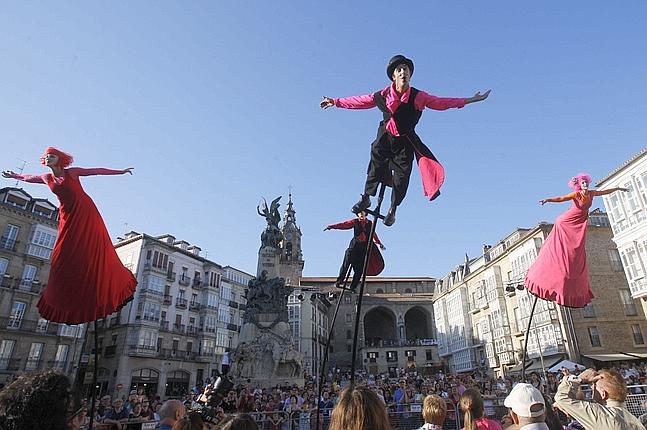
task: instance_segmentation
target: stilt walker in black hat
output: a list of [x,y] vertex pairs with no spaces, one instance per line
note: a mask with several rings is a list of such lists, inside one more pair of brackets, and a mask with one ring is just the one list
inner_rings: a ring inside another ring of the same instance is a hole
[[424,109],[445,110],[451,108],[461,108],[467,104],[482,101],[488,97],[490,90],[482,94],[478,92],[470,98],[447,98],[437,97],[411,87],[410,80],[414,70],[413,61],[401,55],[395,55],[387,64],[387,75],[393,83],[380,91],[367,95],[336,99],[324,97],[320,104],[321,108],[326,109],[332,106],[350,109],[369,109],[377,106],[383,114],[383,119],[379,125],[377,139],[372,143],[370,160],[364,191],[361,198],[352,208],[353,213],[358,213],[369,208],[371,204],[370,197],[375,195],[380,182],[392,186],[391,204],[388,212],[384,219],[384,224],[390,227],[395,221],[396,210],[406,196],[414,155],[418,161],[425,195],[432,201],[440,194],[440,188],[444,180],[444,168],[416,134],[415,129]]

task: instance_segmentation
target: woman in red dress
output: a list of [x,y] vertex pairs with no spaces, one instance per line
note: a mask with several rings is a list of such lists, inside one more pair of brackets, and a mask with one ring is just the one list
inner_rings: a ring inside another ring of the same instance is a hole
[[67,168],[74,161],[71,156],[55,148],[49,147],[41,158],[41,163],[51,169],[51,173],[40,175],[22,175],[9,171],[3,171],[3,177],[16,179],[28,182],[46,184],[58,198],[60,203],[60,217],[57,237],[51,257],[51,267],[48,281],[37,306],[42,316],[51,321],[70,324],[76,324],[93,321],[110,315],[131,299],[135,291],[137,281],[131,272],[123,266],[117,255],[102,218],[93,202],[83,189],[79,180],[79,176],[132,174],[132,168],[121,170],[98,168],[88,169],[75,167]]

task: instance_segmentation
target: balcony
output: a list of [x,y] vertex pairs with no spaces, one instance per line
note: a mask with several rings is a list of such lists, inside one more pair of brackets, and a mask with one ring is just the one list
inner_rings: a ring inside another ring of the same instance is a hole
[[414,340],[369,340],[363,343],[363,347],[374,348],[386,347],[390,347],[431,346],[436,346],[438,342],[434,339],[416,339]]
[[201,304],[198,302],[193,302],[193,301],[189,303],[189,309],[193,311],[199,311],[201,307]]
[[227,324],[227,329],[232,331],[236,331],[237,332],[239,327],[237,325],[230,323]]
[[167,270],[166,277],[167,281],[171,282],[175,282],[176,278],[176,272],[168,271]]
[[199,279],[195,279],[195,277],[191,285],[193,289],[200,291],[203,287],[203,284],[201,280]]
[[196,360],[199,361],[211,362],[215,360],[215,352],[199,352],[195,357]]
[[164,295],[164,293],[159,291],[157,291],[150,289],[141,289],[139,295],[140,298],[149,298],[157,300],[162,300]]
[[230,300],[228,304],[231,308],[237,309],[239,308],[239,304],[237,302]]
[[20,331],[45,335],[58,335],[58,324],[52,323],[53,324],[42,323],[38,320],[28,320],[9,317],[0,317],[0,330]]
[[105,347],[104,354],[105,357],[114,357],[116,353],[116,351],[117,345],[112,345]]
[[174,323],[172,332],[177,333],[184,334],[186,331],[186,326],[183,324]]
[[178,281],[180,285],[189,286],[191,283],[191,278],[187,276],[183,275],[182,274],[179,278],[179,281]]
[[157,351],[156,356],[163,359],[191,360],[192,362],[196,357],[196,353],[192,352],[174,349],[168,349],[162,348]]
[[181,309],[186,309],[187,307],[187,299],[183,298],[177,298],[176,301],[175,306],[176,304],[176,308]]
[[0,358],[0,371],[4,370],[7,371],[15,371],[19,370],[20,366],[20,358]]
[[3,236],[1,237],[0,238],[0,248],[5,250],[12,251],[16,252],[17,244],[20,242],[15,239],[13,239]]
[[148,345],[128,345],[129,355],[151,357],[156,355],[157,347]]
[[164,295],[163,300],[163,305],[164,305],[168,306],[172,304],[172,296],[170,295]]
[[186,334],[190,336],[197,336],[198,334],[198,327],[194,326],[188,326],[186,329]]
[[163,331],[169,331],[169,321],[160,321],[160,330]]

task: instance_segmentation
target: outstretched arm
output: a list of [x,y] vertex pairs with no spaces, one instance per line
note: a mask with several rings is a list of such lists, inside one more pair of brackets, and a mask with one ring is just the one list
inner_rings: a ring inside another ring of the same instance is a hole
[[327,225],[324,231],[326,231],[332,229],[348,230],[353,228],[354,224],[354,220],[349,220],[340,223]]
[[491,91],[492,90],[488,90],[483,94],[482,95],[479,91],[473,96],[467,99],[466,98],[465,104],[466,104],[483,101],[483,100],[487,99]]
[[16,174],[15,172],[11,171],[4,171],[3,170],[2,175],[4,178],[8,178],[20,180],[25,182],[36,183],[45,183],[45,182],[41,176],[33,175],[26,175]]
[[576,197],[577,193],[578,192],[573,192],[564,196],[548,198],[540,200],[540,203],[543,205],[548,202],[562,202],[572,200]]
[[387,249],[386,248],[382,243],[379,238],[377,234],[377,232],[373,232],[373,241],[383,250]]
[[630,189],[620,187],[617,187],[606,190],[592,190],[591,193],[595,196],[600,196],[610,194],[615,192],[618,191],[628,192],[629,190]]
[[77,176],[107,175],[119,175],[128,173],[132,175],[132,171],[134,168],[130,167],[126,169],[120,170],[104,168],[86,168],[74,167],[68,169],[68,172]]
[[320,102],[320,106],[322,109],[326,109],[332,106],[349,109],[368,109],[372,108],[376,106],[373,93],[368,95],[355,96],[344,98],[339,98],[335,99],[324,96],[322,101]]

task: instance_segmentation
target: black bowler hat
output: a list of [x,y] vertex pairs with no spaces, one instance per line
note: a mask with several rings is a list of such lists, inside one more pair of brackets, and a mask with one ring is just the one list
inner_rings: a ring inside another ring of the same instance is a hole
[[396,55],[390,59],[387,68],[387,75],[390,80],[392,80],[392,76],[395,69],[398,65],[403,63],[407,65],[410,69],[411,75],[413,75],[414,67],[413,60],[409,59],[402,55]]

